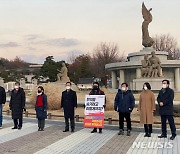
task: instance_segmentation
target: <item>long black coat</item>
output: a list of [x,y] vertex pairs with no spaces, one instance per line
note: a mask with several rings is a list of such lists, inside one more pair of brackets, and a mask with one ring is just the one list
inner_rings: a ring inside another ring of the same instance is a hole
[[38,120],[39,119],[42,120],[47,118],[47,94],[46,96],[43,92],[42,96],[43,102],[43,106],[41,107],[37,106],[37,103],[38,97],[37,95],[35,108],[36,112],[36,116]]
[[162,106],[159,105],[159,114],[162,115],[173,115],[173,106],[174,92],[171,88],[167,88],[164,93],[163,90],[160,90],[158,95],[157,100],[158,104],[160,104],[160,102],[163,102],[164,105]]
[[23,110],[25,106],[25,102],[26,98],[25,97],[25,93],[23,89],[24,88],[19,88],[18,92],[16,94],[15,90],[16,89],[12,90],[10,101],[10,102],[9,106],[12,111],[12,119],[21,119],[23,115]]
[[64,110],[64,117],[67,118],[74,118],[74,108],[77,107],[77,96],[75,91],[71,90],[68,92],[66,91],[68,90],[66,90],[62,92],[61,103],[61,108],[65,109]]
[[0,86],[0,104],[5,104],[6,100],[6,93],[4,88]]

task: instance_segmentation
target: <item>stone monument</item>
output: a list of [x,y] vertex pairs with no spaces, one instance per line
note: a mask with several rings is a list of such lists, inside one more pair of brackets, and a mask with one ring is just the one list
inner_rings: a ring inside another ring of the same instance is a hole
[[152,58],[151,56],[148,60],[148,57],[145,53],[144,58],[144,60],[141,60],[142,67],[141,70],[141,76],[144,77],[149,78],[153,77],[157,78],[158,77],[162,77],[162,74],[161,63],[160,59],[156,56],[154,51],[151,52]]
[[145,54],[144,57],[143,61],[142,59],[141,62],[142,66],[141,71],[141,76],[144,77],[148,77],[150,67],[150,63],[148,57],[149,56]]
[[151,7],[149,10],[148,10],[145,5],[143,1],[142,6],[142,15],[144,20],[142,24],[142,45],[145,47],[150,47],[152,46],[154,42],[153,40],[149,35],[148,27],[150,22],[152,22],[152,16],[150,12],[152,9]]
[[[55,82],[51,82],[43,84],[46,88],[46,86],[53,88],[51,89],[61,89],[61,91],[65,90],[65,88],[66,82],[70,82],[70,80],[68,76],[68,70],[65,63],[63,61],[62,66],[60,70],[58,68],[57,70],[58,72],[57,77],[57,81]],[[78,89],[76,85],[72,82],[71,83],[72,84],[71,86],[73,90],[78,91]]]
[[169,60],[167,59],[168,53],[164,51],[155,51],[152,47],[154,41],[149,35],[148,27],[150,22],[152,22],[152,16],[150,12],[152,9],[148,10],[144,4],[143,2],[142,5],[142,13],[144,21],[143,20],[142,27],[142,44],[144,48],[138,52],[135,52],[128,54],[128,61],[124,62],[118,62],[114,63],[106,64],[105,68],[110,71],[111,71],[112,83],[112,87],[113,89],[117,89],[119,84],[124,83],[122,82],[127,82],[132,90],[137,91],[141,91],[143,86],[144,81],[145,82],[149,82],[151,84],[152,90],[153,90],[157,91],[161,89],[162,85],[161,80],[166,79],[170,80],[171,84],[171,88],[175,89],[175,91],[180,91],[180,60]]
[[163,76],[162,75],[161,62],[159,58],[156,56],[154,51],[151,52],[152,57],[149,58],[150,67],[149,68],[148,77],[155,77],[155,78]]
[[62,67],[61,70],[58,69],[59,74],[58,72],[57,77],[57,82],[61,83],[65,83],[69,81],[70,81],[70,80],[67,74],[68,72],[68,70],[65,63],[62,63]]

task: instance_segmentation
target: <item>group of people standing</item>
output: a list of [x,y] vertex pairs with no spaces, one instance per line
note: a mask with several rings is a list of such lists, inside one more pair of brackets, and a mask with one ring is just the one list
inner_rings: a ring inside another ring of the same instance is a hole
[[[176,136],[176,129],[173,116],[173,109],[174,91],[169,87],[170,83],[169,80],[163,80],[162,83],[162,88],[159,92],[157,99],[157,100],[159,107],[159,113],[161,117],[161,120],[162,134],[157,137],[162,138],[167,138],[167,132],[166,121],[168,120],[170,127],[172,135],[170,138],[173,141]],[[116,95],[114,102],[114,110],[118,112],[119,114],[119,131],[118,135],[123,135],[124,133],[124,119],[126,119],[127,125],[127,136],[131,135],[132,126],[131,128],[131,113],[133,110],[135,106],[135,99],[131,90],[128,89],[128,84],[126,83],[122,83]],[[155,99],[155,95],[154,94],[151,90],[151,85],[147,82],[146,81],[143,85],[142,91],[139,97],[139,103],[137,109],[140,115],[140,123],[144,125],[144,129],[145,133],[144,137],[151,137],[153,120],[154,118],[153,116],[156,109]],[[74,132],[74,110],[77,106],[77,99],[75,91],[71,90],[71,85],[68,81],[68,83],[66,83],[66,90],[63,92],[61,102],[61,106],[64,110],[65,120],[65,124],[66,124],[64,132],[69,131],[69,124],[68,119],[70,119],[71,123],[71,131]],[[100,91],[99,83],[94,81],[91,92],[90,91],[89,95],[105,95],[103,91],[101,89]],[[96,133],[98,128],[94,128],[91,132],[92,133]],[[102,133],[102,128],[99,128],[99,133]],[[104,109],[106,106],[106,100],[105,102]]]
[[[161,117],[161,124],[162,134],[157,137],[162,138],[167,138],[167,130],[166,121],[168,120],[170,127],[172,135],[170,138],[173,141],[176,136],[176,129],[173,116],[173,109],[174,91],[169,87],[170,83],[169,80],[163,80],[162,83],[162,88],[159,92],[157,99],[158,104],[159,108],[159,113]],[[132,111],[135,106],[135,101],[134,97],[132,93],[128,88],[128,87],[127,83],[122,83],[120,88],[115,98],[114,105],[114,110],[119,112],[119,131],[118,135],[123,135],[124,133],[124,118],[126,119],[127,125],[127,135],[130,136],[131,126],[131,122],[130,115]],[[140,123],[144,125],[144,129],[145,133],[144,137],[151,137],[153,120],[153,113],[154,113],[156,109],[155,98],[154,94],[151,90],[151,85],[147,82],[143,84],[143,89],[139,97],[139,103],[137,109],[137,110],[140,114]]]
[[[173,116],[173,107],[174,91],[169,87],[170,83],[169,80],[162,80],[162,88],[159,92],[157,100],[159,107],[159,113],[161,117],[161,122],[162,134],[158,138],[167,138],[167,132],[166,121],[168,120],[170,127],[172,135],[170,138],[172,141],[176,136],[176,129]],[[118,135],[124,135],[124,119],[126,119],[127,125],[127,136],[130,136],[132,128],[131,125],[131,113],[135,106],[135,99],[132,92],[128,88],[128,83],[122,83],[116,95],[114,102],[114,110],[119,113],[119,131]],[[145,133],[144,137],[151,137],[153,120],[153,114],[156,109],[155,98],[154,94],[151,90],[151,85],[147,82],[143,84],[143,89],[139,97],[139,103],[137,109],[140,114],[140,123],[145,125],[144,126]],[[70,119],[71,132],[74,132],[75,126],[74,114],[77,107],[77,97],[76,92],[72,90],[71,86],[71,82],[66,82],[66,90],[62,92],[61,101],[61,107],[64,111],[65,125],[65,129],[63,132],[69,131],[69,121]],[[23,122],[23,111],[26,111],[25,107],[26,97],[23,89],[17,81],[14,88],[11,93],[10,101],[9,106],[12,113],[12,118],[15,126],[11,129],[21,129]],[[47,117],[47,96],[44,92],[44,88],[41,86],[39,86],[37,92],[36,102],[35,104],[36,116],[38,120],[38,131],[43,131],[45,126],[45,120]],[[6,101],[6,93],[3,87],[0,87],[0,128],[2,128],[2,109]],[[94,82],[92,89],[88,95],[105,95],[103,91],[101,90],[98,82]],[[97,133],[97,128],[94,128],[90,133]],[[102,133],[102,128],[99,128],[99,133]],[[106,99],[103,107],[106,108]]]
[[[22,128],[23,124],[23,111],[26,111],[25,105],[26,101],[26,96],[23,88],[20,87],[20,83],[18,82],[16,82],[14,88],[11,93],[10,98],[9,107],[12,113],[12,118],[14,123],[14,127],[11,129],[16,129],[20,130]],[[44,88],[41,86],[39,86],[37,92],[37,94],[35,106],[36,114],[38,121],[38,131],[43,131],[45,126],[45,120],[47,117],[47,97],[44,93]],[[6,93],[4,88],[0,86],[0,128],[2,128],[2,120],[3,116],[2,115],[2,111],[3,107],[6,102]]]

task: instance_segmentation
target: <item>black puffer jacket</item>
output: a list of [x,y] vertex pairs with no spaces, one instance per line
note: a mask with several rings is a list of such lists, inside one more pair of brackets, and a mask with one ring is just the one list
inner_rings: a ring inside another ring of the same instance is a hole
[[128,113],[132,112],[133,109],[135,105],[135,100],[133,95],[131,91],[129,90],[128,90],[125,92],[123,92],[123,91],[119,89],[117,94],[116,95],[114,103],[114,110],[122,113]]

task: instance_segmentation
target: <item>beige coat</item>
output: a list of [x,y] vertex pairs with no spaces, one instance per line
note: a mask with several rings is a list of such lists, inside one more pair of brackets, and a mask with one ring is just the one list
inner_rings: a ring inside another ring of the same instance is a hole
[[143,124],[153,124],[153,112],[155,109],[156,108],[155,103],[155,98],[154,93],[150,90],[143,90],[140,95],[139,100],[138,110],[140,113],[140,123]]

